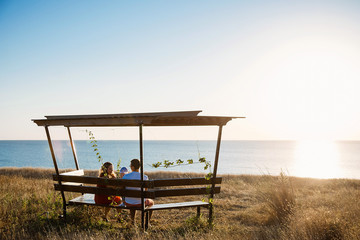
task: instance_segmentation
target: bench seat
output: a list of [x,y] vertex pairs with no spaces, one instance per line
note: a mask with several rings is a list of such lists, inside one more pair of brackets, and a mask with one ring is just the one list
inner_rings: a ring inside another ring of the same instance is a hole
[[[94,198],[95,195],[93,194],[84,194],[71,200],[69,200],[68,205],[89,205],[100,206],[104,207],[105,206],[109,207],[120,208],[129,209],[129,208],[123,205],[112,205],[96,204]],[[141,210],[141,208],[134,208],[137,209]],[[133,207],[132,209],[134,209]]]
[[[188,202],[168,203],[160,204],[156,204],[151,207],[148,207],[144,210],[147,211],[153,210],[151,211],[159,210],[174,209],[190,207],[208,207],[209,203],[208,202],[198,201],[190,201]],[[96,204],[94,198],[94,194],[85,194],[68,201],[70,206],[71,205],[84,205],[105,206],[102,204]],[[115,205],[113,206],[109,205],[109,207],[119,208],[126,209],[132,209],[141,210],[141,208],[139,207],[127,207],[123,205]]]
[[174,203],[156,204],[156,203],[151,207],[147,208],[146,211],[155,210],[175,209],[179,208],[194,207],[208,207],[209,205],[209,203],[208,202],[196,201],[190,201],[188,202],[180,202]]

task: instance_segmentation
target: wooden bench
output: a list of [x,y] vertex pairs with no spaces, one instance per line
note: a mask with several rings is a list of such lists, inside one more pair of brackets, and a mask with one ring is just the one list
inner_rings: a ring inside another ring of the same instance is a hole
[[[215,186],[221,184],[222,178],[220,177],[209,179],[201,178],[187,178],[148,180],[143,181],[139,180],[110,179],[88,176],[84,176],[84,170],[79,170],[58,174],[53,174],[53,180],[57,182],[54,184],[55,190],[60,191],[63,198],[63,216],[66,221],[66,207],[77,205],[88,205],[138,210],[142,212],[142,227],[147,230],[149,219],[149,211],[195,207],[197,208],[197,215],[200,216],[200,207],[209,208],[209,222],[212,218],[212,203],[200,201],[179,202],[156,204],[151,207],[147,207],[143,206],[130,208],[123,205],[102,205],[94,203],[94,194],[113,195],[127,197],[135,197],[143,199],[147,198],[154,199],[170,197],[177,197],[193,195],[210,195],[212,198],[216,193],[220,193],[220,186]],[[71,192],[82,193],[82,195],[68,201],[66,200],[64,192]],[[125,188],[128,187],[138,187],[140,190],[130,190]],[[110,186],[105,188],[97,187],[97,185],[103,185]]]

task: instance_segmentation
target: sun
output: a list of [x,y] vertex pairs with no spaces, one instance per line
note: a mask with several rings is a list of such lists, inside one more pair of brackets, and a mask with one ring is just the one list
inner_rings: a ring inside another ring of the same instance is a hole
[[340,159],[338,148],[336,142],[330,141],[318,141],[313,140],[309,141],[299,141],[296,147],[294,159],[294,163],[291,174],[297,176],[301,177],[322,178],[337,178],[341,176]]

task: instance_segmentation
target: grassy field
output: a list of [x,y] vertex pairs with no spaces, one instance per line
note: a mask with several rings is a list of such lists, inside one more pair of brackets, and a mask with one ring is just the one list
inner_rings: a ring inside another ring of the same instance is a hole
[[[341,179],[327,180],[288,177],[282,174],[278,176],[262,176],[234,175],[224,176],[221,193],[215,196],[215,216],[214,225],[211,229],[207,224],[207,211],[203,210],[203,215],[200,219],[196,219],[196,209],[172,210],[155,212],[149,230],[144,234],[139,227],[132,227],[128,226],[129,214],[126,210],[121,213],[124,222],[118,223],[115,219],[115,210],[110,211],[112,218],[110,222],[104,222],[101,218],[104,209],[97,207],[69,207],[67,224],[58,218],[62,208],[62,202],[59,192],[54,191],[51,176],[54,170],[46,170],[26,168],[0,168],[0,239],[120,239],[252,239],[360,239],[360,180],[345,180]],[[148,174],[150,178],[162,178],[179,177],[190,174],[156,172]],[[183,198],[182,200],[200,200],[202,196]],[[96,175],[96,171],[88,171],[86,175]],[[158,203],[164,201],[159,198]]]

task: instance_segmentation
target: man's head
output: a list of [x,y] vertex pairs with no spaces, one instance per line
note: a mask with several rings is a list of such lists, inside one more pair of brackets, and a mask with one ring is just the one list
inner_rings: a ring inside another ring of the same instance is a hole
[[140,166],[140,160],[136,159],[132,159],[134,160],[131,160],[131,162],[130,166],[133,171],[139,170]]

